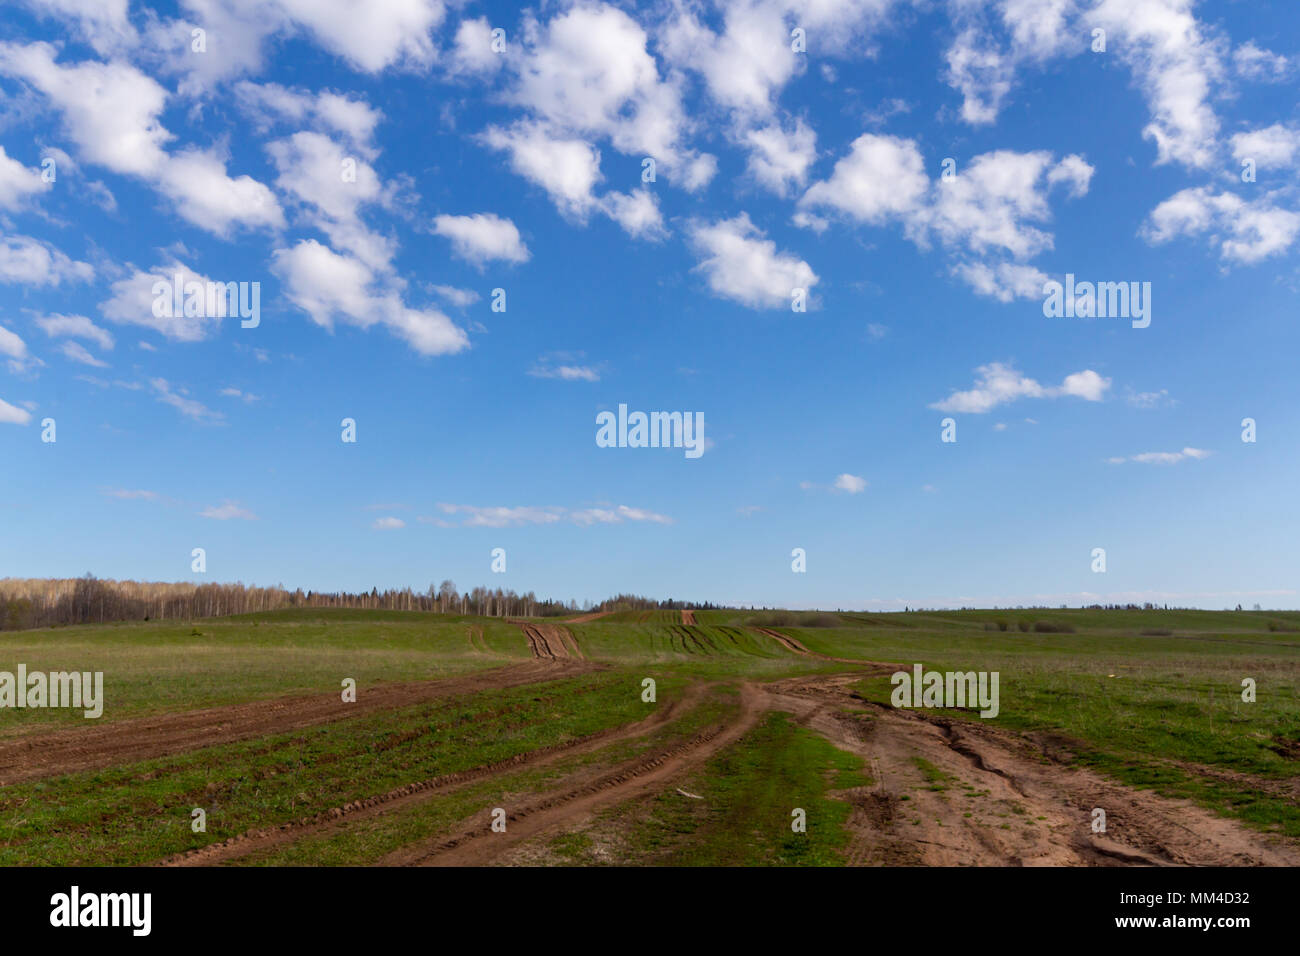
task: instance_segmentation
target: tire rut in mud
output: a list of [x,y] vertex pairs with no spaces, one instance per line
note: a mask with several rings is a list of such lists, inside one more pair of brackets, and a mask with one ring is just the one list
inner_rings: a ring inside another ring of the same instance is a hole
[[625,801],[701,763],[748,732],[767,708],[765,695],[755,686],[746,684],[741,687],[741,710],[733,721],[708,728],[687,741],[629,761],[582,784],[538,796],[508,812],[506,833],[492,832],[486,819],[479,819],[453,836],[440,838],[431,845],[427,842],[399,850],[380,861],[380,865],[430,866],[484,864],[521,842],[577,819],[584,818],[598,808]]

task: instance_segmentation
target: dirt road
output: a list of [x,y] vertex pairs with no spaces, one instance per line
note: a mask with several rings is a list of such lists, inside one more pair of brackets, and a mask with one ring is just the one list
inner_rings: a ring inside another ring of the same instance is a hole
[[[855,698],[848,687],[858,675],[839,675],[782,681],[768,687],[775,706],[790,710],[800,722],[865,760],[873,785],[842,793],[852,805],[849,863],[855,865],[1102,865],[1292,866],[1300,864],[1300,852],[1293,846],[1189,803],[1121,785],[1086,769],[1070,766],[1068,750],[1049,737],[1019,734],[984,724],[868,704]],[[1092,832],[1094,807],[1106,812],[1106,833]]]

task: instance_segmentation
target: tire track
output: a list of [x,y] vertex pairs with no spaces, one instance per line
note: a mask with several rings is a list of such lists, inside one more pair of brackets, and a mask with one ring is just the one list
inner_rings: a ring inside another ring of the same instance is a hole
[[562,758],[589,752],[611,744],[644,736],[674,720],[697,705],[705,689],[703,684],[689,686],[682,698],[668,703],[640,721],[590,734],[561,743],[535,749],[492,763],[407,784],[384,793],[356,800],[327,810],[278,825],[253,829],[219,842],[164,858],[154,865],[169,867],[182,867],[220,864],[346,827],[356,822],[429,800],[442,793],[454,791],[466,785],[523,769],[545,766]]
[[584,656],[576,639],[566,628],[551,624],[538,624],[528,621],[517,620],[512,622],[520,625],[527,640],[534,657],[542,660],[555,661],[562,659],[582,660]]
[[598,809],[637,797],[679,774],[699,765],[752,729],[768,707],[768,695],[752,684],[741,684],[741,709],[733,721],[704,730],[686,742],[630,761],[582,785],[541,795],[508,813],[506,833],[491,832],[486,811],[472,825],[451,837],[418,844],[391,853],[379,865],[431,866],[486,864],[517,843],[583,818]]
[[[849,862],[883,865],[1124,865],[1293,866],[1300,862],[1300,844],[1256,831],[1187,801],[1138,790],[1054,756],[1035,736],[920,710],[901,710],[855,698],[851,686],[862,674],[794,678],[769,685],[779,707],[808,715],[808,725],[839,747],[868,761],[875,790],[856,788],[841,795],[855,808],[850,816]],[[1105,836],[1091,832],[1092,809],[1105,808],[1108,828]]]
[[831,662],[852,664],[862,666],[877,666],[878,662],[829,656],[810,650],[794,638],[769,628],[760,626],[752,626],[751,629],[775,640],[785,649],[792,653]]

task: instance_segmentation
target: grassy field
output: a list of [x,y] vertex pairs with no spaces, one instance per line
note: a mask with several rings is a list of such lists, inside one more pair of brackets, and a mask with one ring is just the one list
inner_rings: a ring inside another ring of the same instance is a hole
[[[600,770],[611,771],[725,722],[740,684],[864,670],[826,657],[1000,673],[1000,728],[1024,734],[1049,733],[1068,744],[1079,764],[1130,786],[1185,798],[1258,829],[1300,839],[1300,809],[1295,798],[1300,754],[1300,613],[1052,610],[813,614],[734,611],[696,612],[696,626],[683,625],[679,611],[623,612],[567,627],[580,646],[584,674],[468,694],[100,769],[61,774],[0,786],[0,864],[139,864],[433,778],[571,743],[643,719],[653,709],[692,697],[675,719],[647,734],[502,773],[338,831],[317,833],[237,862],[304,865],[375,862],[409,842],[446,832],[491,801],[571,785]],[[0,669],[104,671],[106,703],[101,723],[300,695],[336,694],[344,676],[365,685],[476,674],[531,660],[520,626],[503,620],[403,612],[301,610],[196,621],[72,627],[0,634]],[[842,859],[849,808],[835,793],[867,781],[862,761],[776,711],[660,792],[599,810],[590,824],[518,850],[524,861],[696,865],[834,864]],[[78,728],[89,722],[65,710],[0,710],[0,741]],[[863,700],[888,704],[891,687],[884,671],[851,684]],[[757,628],[775,628],[813,653],[798,655]],[[791,834],[789,806],[807,810],[808,834]],[[191,833],[188,813],[197,806],[208,813],[207,833]],[[948,786],[940,769],[915,765],[936,789]],[[644,678],[657,681],[657,704],[640,697]],[[1242,702],[1242,680],[1256,683],[1256,702]],[[593,843],[591,827],[617,836]],[[944,716],[978,722],[969,710]]]

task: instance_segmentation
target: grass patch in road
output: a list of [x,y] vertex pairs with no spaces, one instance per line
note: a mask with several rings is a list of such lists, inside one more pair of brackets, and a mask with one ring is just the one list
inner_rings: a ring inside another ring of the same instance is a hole
[[[791,722],[785,713],[773,712],[745,737],[710,760],[705,767],[682,783],[680,788],[703,798],[698,800],[683,796],[672,786],[649,802],[634,801],[602,814],[602,823],[625,828],[621,863],[638,865],[737,866],[801,866],[840,865],[848,837],[845,825],[852,808],[829,795],[831,791],[866,785],[861,759],[838,749],[820,736]],[[792,832],[792,812],[797,807],[806,811],[806,833]],[[595,862],[570,852],[572,862]]]

